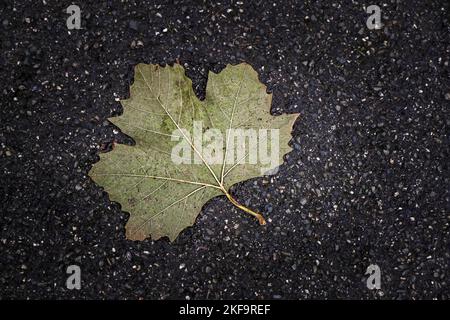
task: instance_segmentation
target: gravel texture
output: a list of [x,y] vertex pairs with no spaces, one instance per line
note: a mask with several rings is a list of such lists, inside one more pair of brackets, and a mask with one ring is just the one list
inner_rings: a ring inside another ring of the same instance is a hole
[[[380,1],[384,26],[380,31],[367,29],[365,6],[375,3],[360,1],[234,1],[158,4],[154,1],[75,1],[82,10],[82,29],[68,31],[66,7],[73,2],[50,0],[32,2],[7,0],[0,3],[1,55],[0,164],[0,298],[149,298],[213,299],[232,298],[302,299],[315,298],[396,299],[449,298],[450,237],[449,232],[449,150],[450,58],[449,1]],[[122,112],[118,99],[127,97],[134,65],[140,62],[170,64],[178,60],[184,65],[199,97],[204,96],[208,70],[218,71],[229,63],[249,62],[274,94],[272,113],[300,112],[291,141],[294,150],[287,155],[278,175],[243,182],[231,188],[237,199],[263,212],[270,222],[264,228],[228,203],[224,197],[213,198],[204,207],[194,227],[184,230],[173,245],[166,240],[136,242],[126,241],[123,229],[129,215],[87,176],[101,149],[109,149],[112,141],[131,142],[106,119]],[[82,271],[82,289],[70,291],[65,286],[67,265],[78,264]],[[367,290],[365,270],[371,263],[381,267],[381,290]]]

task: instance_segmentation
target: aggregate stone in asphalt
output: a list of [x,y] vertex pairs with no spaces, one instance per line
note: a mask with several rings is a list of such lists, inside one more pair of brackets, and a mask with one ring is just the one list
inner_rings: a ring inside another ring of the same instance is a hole
[[[66,25],[68,1],[47,0],[34,2],[5,0],[0,3],[1,36],[0,183],[0,298],[77,298],[218,299],[231,298],[272,299],[344,298],[365,299],[449,299],[449,150],[450,54],[449,1],[317,1],[220,1],[164,2],[146,1],[75,1],[81,9],[81,30],[68,30]],[[224,197],[213,198],[205,205],[194,226],[183,231],[173,244],[166,240],[134,242],[125,239],[124,227],[129,215],[86,175],[103,149],[108,149],[113,141],[132,142],[106,119],[123,111],[118,101],[128,96],[135,63],[171,64],[177,61],[183,64],[199,98],[204,97],[208,70],[219,71],[227,64],[250,63],[273,94],[272,114],[300,113],[292,134],[292,148],[276,176],[256,178],[233,186],[233,194],[241,201],[262,212],[270,222],[264,227],[234,208]],[[66,289],[66,267],[79,264],[82,274],[82,290]],[[372,4],[380,5],[383,28],[369,31],[365,7]],[[366,268],[375,263],[381,270],[381,290],[368,290]]]

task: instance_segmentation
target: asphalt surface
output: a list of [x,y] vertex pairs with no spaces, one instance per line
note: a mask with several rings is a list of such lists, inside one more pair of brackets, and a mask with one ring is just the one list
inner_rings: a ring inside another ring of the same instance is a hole
[[[306,2],[234,1],[157,4],[153,1],[75,1],[81,7],[82,29],[68,31],[66,7],[73,2],[47,0],[43,1],[1,1],[0,8],[1,31],[0,190],[0,298],[74,298],[221,299],[225,298],[282,299],[335,298],[374,299],[448,299],[450,295],[449,276],[449,151],[450,58],[449,1],[338,1]],[[194,227],[184,230],[173,245],[166,240],[135,242],[125,240],[124,227],[128,217],[87,175],[102,148],[108,150],[112,141],[131,142],[105,119],[122,112],[117,98],[126,98],[133,78],[133,66],[139,62],[169,64],[178,60],[184,65],[199,97],[204,96],[208,70],[220,71],[227,63],[250,62],[273,94],[273,114],[300,112],[291,141],[294,150],[288,154],[277,176],[254,179],[234,186],[232,191],[239,200],[263,212],[270,222],[264,228],[220,197],[212,199],[204,207]],[[365,6],[378,3],[382,10],[382,30],[367,29]],[[82,290],[68,290],[65,285],[67,265],[78,264],[82,272]],[[365,270],[372,263],[381,268],[381,290],[367,289]]]

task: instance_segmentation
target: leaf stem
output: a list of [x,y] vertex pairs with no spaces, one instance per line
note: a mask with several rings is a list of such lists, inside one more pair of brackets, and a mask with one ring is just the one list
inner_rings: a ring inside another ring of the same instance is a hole
[[261,214],[250,209],[245,206],[240,204],[237,200],[233,198],[229,192],[227,192],[225,188],[222,188],[222,190],[230,202],[238,208],[248,213],[253,216],[259,221],[260,225],[264,225],[266,224],[266,220],[264,218]]

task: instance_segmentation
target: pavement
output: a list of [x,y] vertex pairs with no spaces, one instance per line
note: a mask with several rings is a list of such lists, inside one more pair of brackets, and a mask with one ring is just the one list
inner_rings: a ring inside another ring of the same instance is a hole
[[[7,0],[0,4],[1,75],[0,144],[0,299],[10,299],[362,299],[446,299],[450,298],[449,273],[450,250],[449,159],[450,56],[449,1],[379,1],[383,27],[375,31],[366,27],[368,1],[220,1],[170,1],[170,5],[151,1],[76,1],[81,10],[81,29],[68,30],[66,25],[68,1],[45,0],[33,3]],[[199,98],[204,97],[208,70],[219,71],[227,64],[250,63],[273,94],[272,114],[301,113],[292,133],[292,150],[276,175],[247,180],[231,188],[236,199],[262,212],[269,221],[264,228],[231,205],[223,196],[206,203],[194,226],[183,231],[173,244],[166,240],[134,242],[125,239],[124,227],[129,215],[86,175],[102,150],[108,150],[113,142],[132,143],[106,119],[123,111],[118,100],[128,97],[135,63],[171,64],[178,61],[185,67]],[[66,289],[66,268],[75,264],[81,267],[81,290]],[[372,264],[381,269],[381,289],[368,289],[366,270]]]

